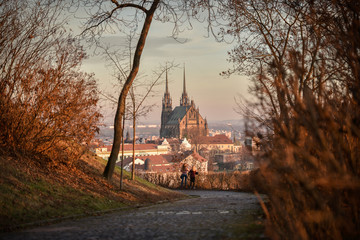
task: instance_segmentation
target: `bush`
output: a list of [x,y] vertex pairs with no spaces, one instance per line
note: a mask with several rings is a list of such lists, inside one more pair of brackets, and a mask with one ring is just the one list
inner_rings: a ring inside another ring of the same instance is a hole
[[360,40],[359,1],[354,0],[342,1],[230,1],[228,5],[229,16],[231,23],[227,32],[238,40],[238,44],[230,53],[230,59],[234,64],[234,69],[225,73],[244,73],[251,77],[252,83],[249,89],[253,97],[249,102],[238,100],[238,110],[247,120],[248,132],[261,137],[261,150],[263,154],[258,159],[260,167],[258,177],[253,179],[252,183],[255,188],[263,188],[269,198],[269,210],[266,209],[269,236],[274,239],[359,239],[360,233],[360,80]]
[[26,152],[32,154],[42,160],[67,163],[72,159],[80,154],[77,144],[89,142],[96,132],[100,115],[96,106],[98,100],[96,84],[91,75],[79,72],[80,65],[85,55],[83,49],[76,40],[67,34],[59,17],[62,11],[62,1],[43,1],[38,4],[31,1],[3,1],[1,5],[0,32],[2,32],[0,42],[0,146],[15,152]]
[[[252,174],[251,172],[240,172],[236,171],[234,172],[214,172],[200,173],[196,176],[196,180],[195,185],[196,189],[213,190],[233,190],[252,191],[253,187],[250,185],[250,181],[249,179]],[[170,172],[168,173],[139,173],[139,177],[140,176],[148,181],[161,186],[171,188],[179,188],[181,182],[180,177],[181,173]],[[189,184],[189,177],[188,182]]]

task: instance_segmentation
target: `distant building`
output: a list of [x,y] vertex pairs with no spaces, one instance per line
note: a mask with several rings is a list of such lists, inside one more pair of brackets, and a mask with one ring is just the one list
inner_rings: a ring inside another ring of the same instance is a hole
[[[165,154],[164,154],[163,155],[141,156],[139,156],[135,157],[135,169],[136,171],[147,172],[173,172],[175,171],[173,161],[172,163],[173,155]],[[124,160],[124,169],[128,171],[132,171],[132,156],[127,156]],[[120,165],[120,163],[117,164]]]
[[[179,172],[183,164],[187,163],[190,167],[195,166],[199,172],[207,172],[208,166],[208,161],[195,152],[188,151],[180,154],[168,154],[148,156],[137,156],[135,159],[135,167],[136,171],[145,172]],[[124,159],[124,169],[128,171],[132,170],[132,157],[129,156]],[[117,163],[118,165],[121,163]]]
[[[152,144],[135,144],[135,156],[147,156],[156,155],[167,154],[169,151],[170,146],[167,144],[162,145]],[[96,147],[95,149],[95,153],[100,157],[107,160],[110,155],[112,147],[112,145],[105,145],[107,146]],[[125,144],[124,147],[124,156],[132,156],[133,152],[133,145],[131,144]],[[120,145],[120,149],[117,162],[118,160],[119,162],[122,152],[122,148]]]
[[129,130],[127,130],[126,137],[124,141],[126,143],[132,143],[133,140],[130,138],[130,135]]
[[246,139],[245,140],[244,143],[246,148],[250,151],[254,153],[254,154],[260,151],[261,141],[258,137],[253,137],[248,136],[244,138]]
[[180,105],[172,109],[172,101],[168,88],[168,77],[166,71],[166,87],[162,103],[161,123],[160,134],[160,138],[178,138],[182,139],[185,137],[190,137],[191,134],[194,134],[204,136],[208,136],[208,125],[207,120],[202,117],[199,112],[199,108],[196,108],[194,102],[189,100],[186,90],[185,73],[185,68],[184,68],[183,91],[182,96],[180,100]]
[[215,162],[222,163],[234,162],[242,160],[241,159],[241,155],[238,153],[218,153],[220,154],[215,154]]
[[[180,166],[186,162],[189,167],[195,166],[198,172],[207,172],[208,170],[208,160],[199,155],[197,152],[193,152],[192,154],[188,156],[180,162]],[[179,170],[177,171],[180,171],[180,167]]]
[[246,136],[245,139],[244,143],[246,148],[247,148],[251,151],[253,146],[255,143],[253,142],[253,138],[248,136]]
[[238,164],[241,163],[242,157],[240,153],[217,153],[219,154],[215,154],[213,164],[217,166],[217,169],[215,170],[221,171],[238,170]]
[[[199,147],[197,148],[201,149],[206,148],[204,149],[211,150],[216,150],[219,152],[236,152],[239,150],[238,149],[234,144],[231,139],[224,135],[217,135],[213,136],[206,136],[196,139],[196,143]],[[195,144],[195,143],[192,142],[192,144]]]
[[182,151],[186,151],[191,150],[191,145],[186,138],[184,138],[180,146],[180,150]]

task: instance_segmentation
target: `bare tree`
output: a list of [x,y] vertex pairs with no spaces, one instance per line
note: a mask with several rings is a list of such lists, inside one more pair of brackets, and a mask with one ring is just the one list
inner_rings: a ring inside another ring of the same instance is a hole
[[194,128],[185,129],[184,134],[190,141],[196,152],[200,152],[198,151],[207,143],[203,142],[206,141],[206,137],[204,137],[204,135],[200,130],[198,127],[192,127]]
[[[134,55],[133,60],[132,68],[123,87],[118,101],[118,105],[115,116],[114,125],[114,138],[112,150],[109,158],[108,162],[104,171],[104,175],[107,179],[111,179],[120,148],[121,138],[123,134],[122,127],[122,118],[125,113],[125,103],[126,97],[135,78],[139,70],[140,63],[140,59],[145,45],[145,43],[155,11],[159,3],[159,0],[155,0],[151,4],[148,10],[142,5],[127,3],[121,4],[116,1],[112,1],[115,5],[112,14],[105,18],[111,18],[113,12],[122,9],[129,7],[136,8],[140,10],[145,14],[145,18],[144,22],[138,42]],[[102,20],[96,24],[100,24],[103,20]]]
[[[131,40],[133,36],[133,33],[130,33],[127,37],[127,42],[125,44],[130,47],[120,54],[118,50],[112,51],[110,47],[99,46],[102,50],[106,61],[110,62],[110,65],[113,71],[113,76],[116,81],[112,89],[120,89],[123,87],[128,71],[130,65],[131,67],[131,54],[130,54],[132,50],[131,45]],[[125,112],[122,121],[121,149],[122,149],[120,160],[121,158],[120,189],[121,191],[123,188],[123,167],[124,161],[123,163],[124,157],[124,129],[126,120],[132,120],[128,117],[130,112]],[[99,91],[100,95],[104,97],[107,102],[111,102],[109,103],[115,105],[117,104],[117,100],[114,96],[113,97],[114,93],[108,93],[104,91]],[[129,64],[125,64],[129,61]],[[127,104],[126,100],[124,104]],[[128,105],[127,109],[130,107]]]
[[[118,100],[118,105],[114,122],[114,139],[111,154],[103,175],[108,179],[111,179],[114,169],[117,156],[119,152],[122,132],[121,121],[125,111],[125,99],[136,76],[139,70],[140,64],[140,60],[145,44],[146,40],[153,18],[163,22],[170,22],[174,24],[173,36],[177,36],[179,32],[183,30],[181,27],[185,22],[189,22],[190,16],[200,19],[200,12],[208,11],[201,20],[206,21],[214,12],[209,10],[209,2],[197,0],[172,2],[174,1],[157,0],[151,1],[142,0],[136,1],[124,1],[120,2],[115,0],[108,1],[104,0],[95,2],[84,0],[85,6],[91,8],[89,12],[91,16],[87,24],[84,34],[89,34],[95,42],[105,31],[115,31],[115,27],[121,32],[124,28],[137,29],[140,22],[142,22],[142,27],[134,54],[131,68]],[[132,11],[132,14],[124,14],[126,11]]]
[[[173,67],[174,67],[174,63],[169,63],[164,67],[160,67],[151,77],[152,80],[148,80],[149,77],[145,76],[138,76],[134,81],[130,89],[127,102],[126,111],[128,118],[127,120],[132,120],[133,128],[133,156],[132,175],[131,179],[133,180],[135,176],[135,158],[136,126],[137,119],[144,117],[155,107],[155,104],[146,104],[146,100],[154,96],[155,91],[154,88],[158,85],[163,74]],[[120,50],[110,51],[109,47],[101,47],[104,52],[106,59],[110,62],[114,71],[113,75],[117,82],[113,89],[120,89],[123,87],[126,77],[132,66],[132,53],[134,49],[132,45],[135,33],[131,31],[127,36],[127,40],[125,44],[127,48],[119,54]],[[105,98],[114,104],[117,104],[116,98],[113,97],[113,93],[101,93]],[[123,144],[125,140],[122,140],[122,149],[124,148]],[[124,120],[123,122],[123,129],[124,127]],[[124,158],[122,153],[122,160]],[[123,118],[125,120],[125,114]]]
[[246,73],[252,76],[253,85],[250,90],[257,101],[239,105],[243,114],[255,120],[257,128],[265,126],[268,130],[265,154],[260,160],[260,172],[263,177],[262,182],[270,199],[271,209],[268,213],[269,232],[273,238],[285,238],[291,235],[295,239],[322,239],[330,236],[335,239],[352,239],[359,235],[359,219],[356,214],[359,210],[359,197],[353,192],[358,192],[360,187],[359,154],[360,139],[359,122],[359,52],[359,20],[359,4],[355,1],[250,1],[229,1],[228,11],[231,22],[226,32],[236,37],[239,45],[230,52],[230,59],[234,64],[234,68],[224,74]]
[[[135,153],[136,131],[136,123],[138,118],[146,116],[155,106],[155,104],[145,104],[147,99],[150,97],[154,90],[154,87],[156,87],[160,81],[165,71],[167,75],[168,69],[172,68],[172,63],[169,67],[167,63],[166,67],[161,70],[157,74],[156,72],[153,80],[148,80],[142,83],[139,83],[131,86],[130,93],[131,105],[128,109],[131,116],[133,127],[133,146],[132,169],[132,175],[131,179],[134,180],[135,176]],[[142,89],[143,94],[137,93],[137,89]]]
[[75,38],[68,34],[63,26],[67,21],[61,17],[68,3],[61,1],[17,1],[1,1],[0,6],[0,110],[0,125],[1,129],[0,138],[0,144],[8,147],[15,151],[22,151],[42,156],[41,160],[47,160],[56,164],[60,162],[68,163],[79,157],[78,144],[83,142],[88,143],[95,134],[100,115],[96,106],[98,100],[96,84],[92,76],[78,71],[85,54],[82,47]]

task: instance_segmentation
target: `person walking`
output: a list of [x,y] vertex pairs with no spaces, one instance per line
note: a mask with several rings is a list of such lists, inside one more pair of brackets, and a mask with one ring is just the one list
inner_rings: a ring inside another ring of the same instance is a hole
[[184,187],[185,189],[187,185],[187,179],[188,171],[189,171],[188,167],[186,163],[185,162],[182,166],[181,171],[182,173],[180,177],[181,179],[181,183],[180,188],[182,188],[183,186],[184,183]]
[[190,170],[188,174],[189,174],[190,178],[190,189],[194,189],[195,187],[195,176],[199,173],[196,171],[196,167],[194,165],[191,170]]

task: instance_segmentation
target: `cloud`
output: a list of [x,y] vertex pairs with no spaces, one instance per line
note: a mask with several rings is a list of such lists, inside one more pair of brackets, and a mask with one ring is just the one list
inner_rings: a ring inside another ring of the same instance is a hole
[[180,49],[184,48],[185,45],[193,41],[192,39],[188,38],[181,38],[175,39],[171,37],[149,37],[147,40],[145,47],[145,53],[147,56],[160,57],[165,57],[174,56],[174,53],[178,53]]
[[224,54],[229,47],[230,46],[223,43],[217,43],[214,39],[210,39],[205,37],[194,34],[194,36],[187,38],[183,38],[176,40],[171,37],[158,37],[150,36],[147,41],[144,52],[145,57],[166,58],[174,58],[172,59],[185,58],[204,57],[208,56],[211,58],[216,58],[220,56],[224,56]]
[[[176,40],[170,36],[172,29],[163,25],[159,26],[156,25],[151,27],[146,43],[141,61],[140,71],[148,74],[160,64],[169,60],[179,64],[186,63],[186,74],[187,88],[189,96],[195,100],[196,105],[200,107],[201,114],[209,120],[229,119],[238,117],[233,109],[234,105],[234,96],[238,93],[246,95],[248,81],[240,81],[238,76],[234,76],[228,79],[223,79],[218,73],[228,68],[227,55],[227,51],[231,49],[231,45],[224,43],[218,43],[212,37],[206,38],[203,30],[198,28],[191,31],[182,32],[179,39]],[[95,71],[100,83],[104,87],[111,89],[111,78],[109,69],[107,69],[105,61],[99,56],[85,61],[86,70]],[[169,72],[169,85],[171,96],[173,100],[173,107],[179,105],[179,101],[182,91],[183,69],[182,67],[173,69]],[[126,46],[126,37],[118,35],[109,35],[104,38],[104,42],[115,48],[118,46]],[[161,112],[161,108],[159,107],[149,114],[148,119],[153,119],[160,122]],[[164,86],[162,84],[160,92],[156,100],[150,100],[159,105],[160,105],[163,94]]]
[[178,45],[186,43],[193,41],[192,40],[188,38],[181,38],[175,39],[172,37],[149,37],[146,43],[147,47],[155,49],[157,49],[165,47],[172,47],[168,45]]

